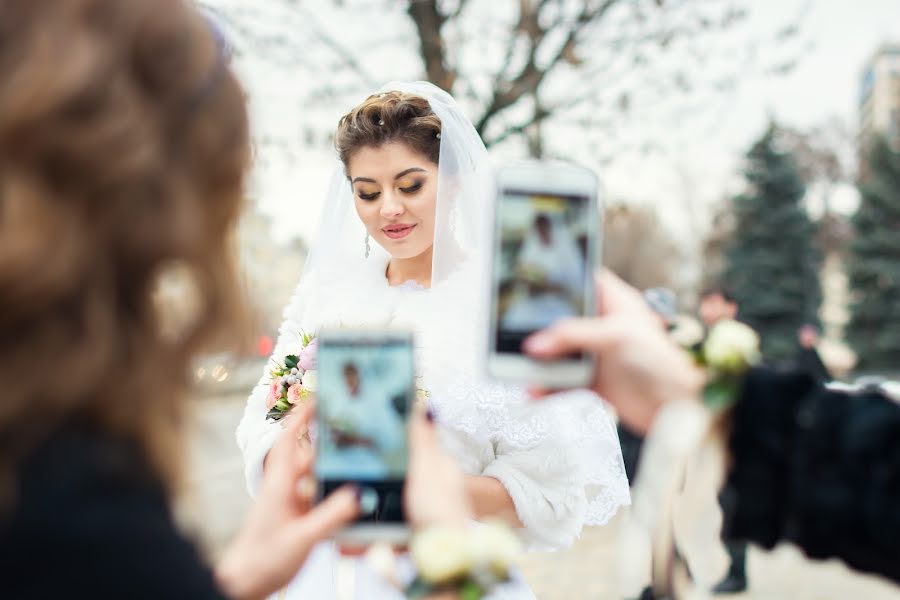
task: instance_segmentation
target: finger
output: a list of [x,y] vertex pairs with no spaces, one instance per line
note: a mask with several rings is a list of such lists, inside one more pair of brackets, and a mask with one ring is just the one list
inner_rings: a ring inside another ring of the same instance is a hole
[[308,420],[309,410],[304,407],[297,408],[305,408],[288,424],[275,441],[267,459],[267,470],[273,472],[272,478],[282,478],[286,481],[295,479],[310,469],[310,464],[314,455],[310,443],[307,448],[299,447],[298,433],[301,429],[304,420]]
[[437,444],[437,436],[436,429],[433,422],[433,416],[429,417],[432,413],[429,411],[421,411],[410,418],[409,429],[409,437],[410,447],[415,453],[421,449],[432,447]]
[[550,359],[578,351],[587,351],[599,354],[621,339],[622,333],[622,321],[616,319],[603,317],[587,319],[567,319],[559,321],[546,330],[536,333],[525,340],[523,346],[527,354],[538,359]]
[[295,439],[303,435],[308,430],[314,411],[314,407],[312,403],[304,403],[294,407],[286,418],[284,426],[285,431],[291,433]]
[[306,475],[299,478],[296,488],[297,496],[304,510],[308,509],[313,504],[316,494],[318,486],[316,479],[310,475]]
[[551,388],[546,388],[538,386],[532,386],[527,389],[528,395],[530,399],[535,400],[541,400],[551,395],[552,395],[558,391]]
[[297,520],[295,524],[297,537],[306,541],[311,545],[330,536],[335,532],[353,521],[359,515],[359,504],[357,490],[352,486],[344,486],[331,494],[303,517]]
[[625,313],[644,313],[650,310],[640,292],[626,283],[610,270],[604,269],[596,275],[597,302],[599,314],[604,315],[611,315]]

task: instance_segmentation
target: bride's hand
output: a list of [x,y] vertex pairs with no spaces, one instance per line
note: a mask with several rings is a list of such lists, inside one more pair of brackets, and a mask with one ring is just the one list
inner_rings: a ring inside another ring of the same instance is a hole
[[308,485],[314,458],[312,449],[298,449],[298,440],[307,429],[314,409],[312,403],[295,407],[285,425],[285,429],[269,452],[264,479],[255,503],[238,536],[227,550],[215,572],[223,590],[232,598],[263,598],[286,585],[302,565],[314,545],[353,520],[359,511],[356,491],[349,487],[342,488],[313,508],[313,489]]
[[597,293],[600,316],[593,318],[563,320],[527,339],[524,347],[529,354],[540,359],[550,359],[577,351],[586,351],[595,354],[595,369],[594,390],[602,397],[614,405],[622,422],[641,433],[648,431],[660,406],[667,401],[697,399],[703,383],[703,375],[686,353],[669,339],[639,292],[605,270],[598,278]]

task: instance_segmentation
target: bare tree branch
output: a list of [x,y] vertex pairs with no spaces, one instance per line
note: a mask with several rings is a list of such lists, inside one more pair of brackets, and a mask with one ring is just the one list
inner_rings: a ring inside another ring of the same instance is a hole
[[[511,82],[506,83],[499,72],[492,99],[476,123],[476,131],[484,135],[491,121],[496,115],[514,104],[527,94],[537,92],[548,73],[554,69],[562,59],[571,54],[578,37],[585,28],[596,19],[600,19],[614,6],[623,0],[605,0],[598,4],[586,2],[571,25],[564,42],[546,65],[540,68],[536,61],[537,54],[551,27],[542,27],[540,23],[540,11],[550,3],[546,0],[542,0],[534,6],[527,0],[521,0],[519,26],[530,42],[527,62]],[[515,43],[514,37],[510,44]],[[509,49],[506,57],[510,56]]]
[[[420,52],[425,64],[426,73],[429,81],[450,92],[456,80],[456,72],[447,65],[445,53],[444,41],[441,30],[448,18],[440,12],[437,0],[410,0],[407,11],[417,30],[420,46]],[[460,9],[464,2],[460,1]]]

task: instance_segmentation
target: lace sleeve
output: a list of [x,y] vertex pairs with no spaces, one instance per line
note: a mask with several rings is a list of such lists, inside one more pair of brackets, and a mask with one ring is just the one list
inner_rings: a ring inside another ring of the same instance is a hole
[[[583,526],[606,524],[619,508],[631,502],[617,435],[611,420],[596,395],[585,390],[558,394],[542,402],[529,402],[522,388],[482,381],[477,385],[461,383],[449,393],[452,402],[446,402],[446,397],[436,398],[439,423],[446,426],[459,429],[476,438],[489,439],[494,449],[494,459],[485,466],[482,474],[500,480],[507,489],[525,526],[523,535],[533,548],[556,549],[567,547],[578,537]],[[465,396],[470,402],[461,402]]]
[[[269,376],[267,364],[259,381],[249,395],[243,416],[236,430],[237,443],[243,455],[247,488],[250,495],[255,497],[262,479],[264,460],[281,430],[279,423],[269,422],[266,418],[267,410],[265,405],[268,389]],[[291,352],[302,346],[300,319],[302,312],[302,303],[299,285],[284,312],[284,320],[280,328],[279,337],[271,358],[278,361]]]

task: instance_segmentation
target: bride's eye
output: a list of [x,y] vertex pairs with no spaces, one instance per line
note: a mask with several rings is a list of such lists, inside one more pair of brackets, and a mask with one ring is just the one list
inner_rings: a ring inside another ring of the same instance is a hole
[[405,187],[401,186],[400,189],[403,192],[407,194],[413,194],[417,192],[422,188],[423,184],[422,182],[417,182]]
[[374,200],[379,196],[380,192],[367,193],[359,192],[358,195],[359,198],[364,201],[370,201]]

